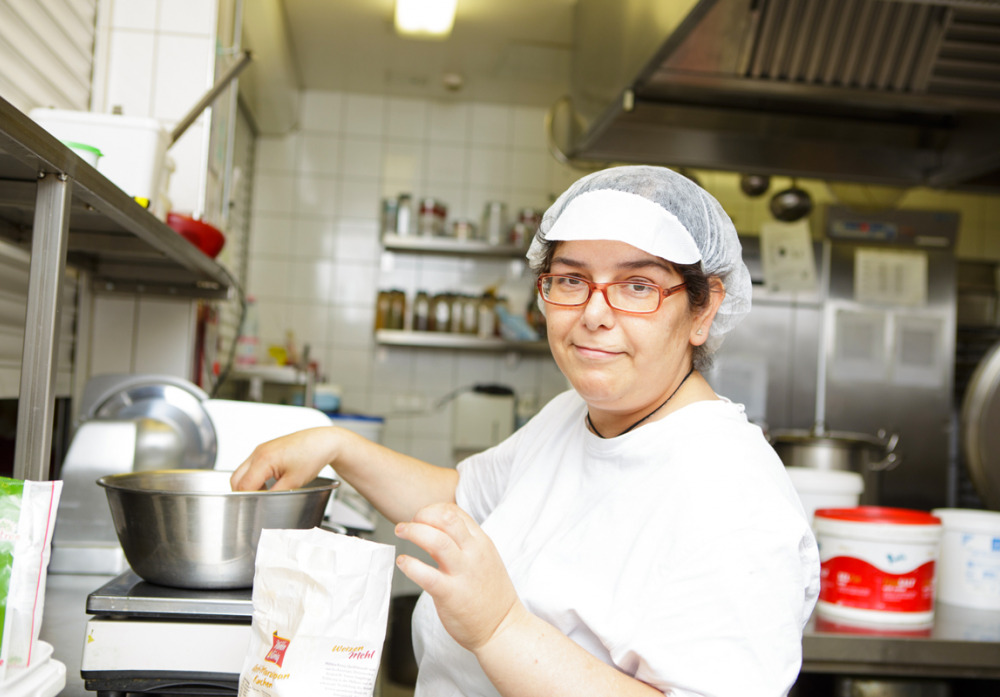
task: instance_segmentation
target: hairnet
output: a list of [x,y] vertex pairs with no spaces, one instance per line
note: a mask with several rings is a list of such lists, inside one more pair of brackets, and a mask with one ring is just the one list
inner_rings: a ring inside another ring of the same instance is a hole
[[[667,168],[648,166],[622,166],[602,170],[583,177],[568,188],[545,213],[527,254],[528,262],[535,273],[540,272],[549,242],[557,240],[606,239],[625,242],[668,261],[684,264],[699,262],[705,275],[719,277],[725,289],[726,295],[712,324],[705,348],[710,354],[720,346],[725,335],[738,324],[751,307],[751,285],[749,273],[742,258],[742,248],[732,221],[714,197],[688,178]],[[597,194],[607,192],[621,192],[639,197],[642,201],[625,196]],[[663,210],[652,210],[647,201]],[[698,253],[691,254],[692,242]]]

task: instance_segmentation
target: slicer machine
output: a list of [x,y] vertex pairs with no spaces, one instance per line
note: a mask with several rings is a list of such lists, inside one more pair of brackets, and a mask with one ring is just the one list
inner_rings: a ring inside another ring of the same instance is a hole
[[[114,375],[95,376],[87,383],[81,400],[77,425],[60,474],[64,484],[52,545],[50,573],[117,574],[128,569],[115,532],[104,490],[95,483],[99,476],[149,469],[199,468],[231,471],[244,461],[259,443],[299,430],[332,424],[330,418],[321,411],[306,407],[212,399],[194,384],[174,377],[159,375]],[[346,492],[333,497],[327,511],[327,522],[364,530],[369,511],[350,487],[342,486]],[[374,529],[374,512],[369,517]],[[324,475],[335,476],[331,469]]]

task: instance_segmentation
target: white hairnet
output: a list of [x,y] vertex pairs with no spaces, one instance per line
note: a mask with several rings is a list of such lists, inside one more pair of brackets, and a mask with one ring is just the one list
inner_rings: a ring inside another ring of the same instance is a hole
[[[725,298],[712,324],[704,349],[710,354],[720,346],[725,335],[738,324],[751,307],[751,278],[742,257],[742,248],[732,221],[714,197],[688,178],[669,169],[655,166],[621,166],[598,171],[582,178],[569,187],[546,212],[527,254],[529,264],[535,273],[540,273],[552,232],[553,240],[606,239],[625,242],[672,262],[684,264],[699,261],[689,253],[692,240],[700,255],[700,264],[705,275],[718,277],[726,290]],[[588,196],[588,205],[569,205],[583,195],[601,191],[621,192],[646,199],[632,204],[627,196]],[[666,215],[651,214],[646,200],[665,210]],[[564,213],[568,216],[557,225]]]

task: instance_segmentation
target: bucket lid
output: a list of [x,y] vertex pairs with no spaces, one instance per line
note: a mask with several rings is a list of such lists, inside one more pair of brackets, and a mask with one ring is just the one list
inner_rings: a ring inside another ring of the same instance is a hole
[[103,156],[103,154],[97,147],[82,143],[71,141],[62,141],[64,145],[72,149],[80,150],[91,153],[99,157]]
[[922,526],[941,526],[941,521],[938,517],[922,511],[909,509],[874,506],[860,506],[852,508],[828,508],[815,511],[815,517],[846,522]]
[[931,510],[932,514],[940,518],[945,529],[951,530],[958,529],[967,532],[977,532],[995,535],[1000,535],[1000,512],[975,509],[945,508]]
[[852,494],[862,494],[864,487],[864,481],[861,474],[844,470],[825,470],[808,467],[786,466],[785,469],[795,488],[801,493]]

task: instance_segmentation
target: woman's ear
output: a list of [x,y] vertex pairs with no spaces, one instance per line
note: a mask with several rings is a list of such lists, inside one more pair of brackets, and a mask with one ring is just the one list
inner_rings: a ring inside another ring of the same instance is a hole
[[713,277],[708,280],[710,290],[708,304],[694,314],[689,342],[694,346],[700,346],[707,341],[712,323],[725,297],[726,292],[724,286],[718,277]]

